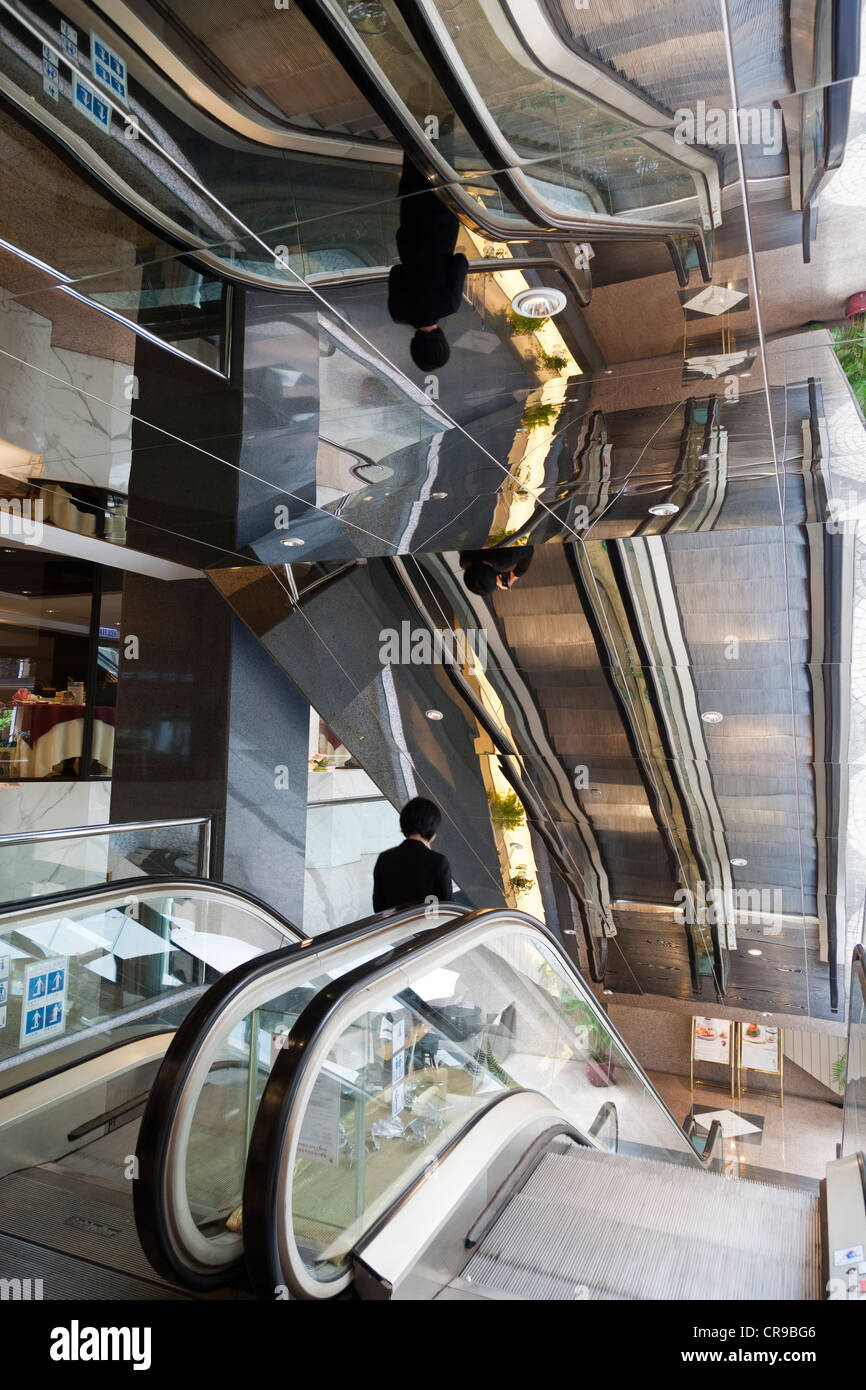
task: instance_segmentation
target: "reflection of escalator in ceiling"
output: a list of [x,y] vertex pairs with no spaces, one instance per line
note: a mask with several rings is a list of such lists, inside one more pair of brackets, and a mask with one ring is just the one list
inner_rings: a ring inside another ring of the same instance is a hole
[[[362,142],[394,144],[390,131],[368,104],[296,6],[277,7],[269,0],[245,0],[241,3],[202,5],[195,0],[173,0],[171,7],[158,0],[136,6],[135,19],[142,20],[149,11],[162,22],[163,37],[170,37],[175,54],[193,63],[197,58],[209,71],[212,80],[223,85],[266,121],[286,124],[289,130],[343,136]],[[108,6],[119,24],[123,22],[125,5]]]

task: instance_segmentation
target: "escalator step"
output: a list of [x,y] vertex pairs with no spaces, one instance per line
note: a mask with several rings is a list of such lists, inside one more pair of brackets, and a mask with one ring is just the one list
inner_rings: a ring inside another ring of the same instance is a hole
[[812,1192],[760,1183],[729,1180],[713,1173],[577,1148],[567,1154],[546,1154],[464,1268],[462,1278],[476,1287],[530,1299],[732,1299],[757,1298],[812,1299],[820,1297],[820,1257],[818,1199]]

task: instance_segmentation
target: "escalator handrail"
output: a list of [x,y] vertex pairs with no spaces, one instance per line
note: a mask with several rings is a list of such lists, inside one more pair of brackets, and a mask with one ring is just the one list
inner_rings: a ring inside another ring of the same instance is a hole
[[[387,279],[391,266],[359,267],[349,272],[316,272],[296,281],[272,278],[268,275],[244,268],[216,254],[205,239],[197,236],[163,213],[129,185],[69,128],[51,124],[51,114],[30,103],[23,105],[7,84],[5,95],[24,119],[65,150],[97,185],[101,194],[179,251],[192,266],[218,277],[228,284],[292,296],[333,286],[358,286]],[[550,256],[528,256],[514,257],[506,262],[484,258],[469,261],[469,274],[498,269],[553,268],[566,279],[578,305],[586,308],[591,301],[592,283],[589,268],[585,271],[585,285],[581,286],[569,263]],[[476,231],[486,236],[500,236],[502,227],[489,226],[476,219]],[[536,228],[518,226],[509,230],[508,235],[536,234]],[[105,306],[88,298],[88,302],[99,312],[105,312]],[[479,206],[469,199],[472,208]]]
[[[691,239],[696,247],[702,278],[708,282],[712,277],[702,229],[690,224],[647,223],[611,218],[548,217],[530,200],[530,217],[502,215],[481,206],[466,190],[464,182],[425,135],[395,89],[375,66],[344,16],[331,8],[325,0],[296,0],[300,8],[330,48],[369,103],[374,107],[410,156],[431,175],[432,184],[462,222],[499,241],[530,239],[553,241],[662,241],[669,249],[682,288],[690,281],[678,249],[678,238]],[[509,169],[496,169],[497,159],[491,172],[507,177]]]
[[[400,163],[401,152],[398,147],[355,133],[342,133],[296,125],[291,118],[276,109],[269,110],[262,106],[198,35],[193,32],[162,0],[149,0],[148,4],[135,4],[125,0],[103,0],[100,7],[126,42],[140,51],[161,77],[180,89],[187,100],[209,116],[246,138],[259,138],[262,144],[332,157]],[[151,8],[163,25],[162,32],[156,33],[146,13]],[[220,84],[234,100],[228,101],[216,84]],[[176,45],[183,45],[189,52],[185,57]],[[174,46],[167,41],[169,29],[174,39]],[[260,136],[250,135],[250,127],[260,132]]]
[[550,232],[569,229],[590,239],[604,229],[616,231],[627,228],[648,239],[679,235],[691,239],[695,245],[704,279],[709,280],[711,276],[702,227],[696,223],[677,223],[649,222],[612,215],[589,219],[570,214],[544,200],[525,175],[520,159],[502,134],[479,94],[477,103],[471,96],[468,83],[456,73],[422,5],[415,0],[394,0],[421,52],[466,129],[492,169],[496,181],[516,208],[530,221]]
[[[717,1151],[722,1148],[724,1136],[721,1122],[715,1118],[711,1123],[702,1152],[696,1148],[696,1153],[704,1167],[708,1167],[716,1158],[722,1156]],[[694,1115],[690,1113],[683,1126],[684,1132],[692,1143],[697,1130],[697,1124]]]
[[0,907],[0,929],[10,919],[25,921],[55,911],[90,905],[99,906],[103,900],[118,897],[127,900],[152,891],[175,892],[179,895],[192,889],[199,893],[210,892],[217,898],[239,900],[244,906],[253,910],[253,914],[282,933],[290,944],[304,942],[304,932],[266,902],[245,890],[215,879],[169,875],[143,875],[65,891],[40,897],[15,900]]
[[[281,974],[293,964],[302,965],[362,939],[375,944],[377,938],[416,918],[423,923],[428,909],[419,905],[397,909],[390,909],[258,956],[226,972],[204,992],[176,1030],[151,1087],[139,1131],[136,1148],[137,1171],[133,1186],[133,1207],[139,1238],[151,1265],[166,1277],[187,1287],[203,1290],[223,1285],[237,1274],[244,1263],[240,1247],[231,1263],[206,1276],[184,1263],[169,1236],[165,1207],[166,1180],[172,1131],[193,1067],[229,1008],[271,974]],[[440,903],[436,913],[450,912],[457,918],[471,911],[461,904]]]
[[[512,177],[509,186],[523,199],[531,198],[533,203],[551,216],[556,212],[527,186],[522,169],[523,162],[495,121],[478,89],[472,94],[473,82],[455,46],[451,43],[433,0],[435,18],[431,17],[428,4],[421,0],[394,0],[421,52],[466,128],[493,167]],[[595,93],[591,97],[575,83],[561,74],[549,72],[531,49],[526,35],[519,31],[512,15],[503,7],[504,15],[531,63],[551,81],[598,106],[613,110]],[[700,179],[709,206],[711,202],[709,184],[704,170],[693,167],[691,161],[678,158],[671,152],[668,156],[687,170],[692,179]],[[638,139],[658,133],[658,127],[646,127],[633,117],[629,119],[638,128],[631,133]],[[446,50],[446,45],[453,48],[453,58]],[[457,62],[463,69],[462,73],[454,66]]]
[[[326,985],[305,1007],[291,1030],[286,1047],[278,1054],[260,1102],[248,1149],[243,1198],[246,1261],[254,1287],[262,1293],[285,1285],[295,1297],[318,1297],[326,1287],[329,1297],[341,1291],[352,1280],[350,1270],[324,1285],[310,1277],[291,1232],[290,1268],[283,1269],[276,1239],[276,1226],[283,1214],[278,1209],[283,1194],[285,1211],[290,1214],[292,1176],[287,1166],[306,1114],[308,1096],[324,1059],[344,1026],[344,1019],[361,997],[414,958],[422,957],[450,939],[467,937],[467,945],[483,944],[484,938],[502,924],[513,924],[542,939],[547,950],[554,952],[569,984],[590,1008],[603,1012],[551,931],[526,913],[510,908],[478,908],[457,922],[435,928],[397,946]],[[603,1025],[679,1138],[680,1146],[700,1162],[700,1156],[608,1016]]]
[[614,1151],[618,1149],[619,1126],[618,1113],[614,1102],[607,1100],[601,1105],[587,1132],[589,1138],[596,1139],[598,1133],[612,1114],[614,1123]]

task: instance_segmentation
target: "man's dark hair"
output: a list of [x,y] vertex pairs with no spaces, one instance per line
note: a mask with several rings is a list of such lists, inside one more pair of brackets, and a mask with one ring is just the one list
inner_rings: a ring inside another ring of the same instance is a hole
[[450,358],[450,348],[442,329],[438,327],[431,331],[417,330],[411,339],[410,351],[413,362],[422,371],[432,371],[445,365]]
[[400,814],[400,827],[403,834],[407,837],[413,834],[421,835],[424,840],[430,840],[438,831],[442,819],[441,812],[436,804],[423,797],[415,797],[404,806]]
[[491,594],[496,587],[497,575],[492,566],[480,561],[476,561],[469,565],[464,573],[464,580],[467,588],[473,593],[484,596]]

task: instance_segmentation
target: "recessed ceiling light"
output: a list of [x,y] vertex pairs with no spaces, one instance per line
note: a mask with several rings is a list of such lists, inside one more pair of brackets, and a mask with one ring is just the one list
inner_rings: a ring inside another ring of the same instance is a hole
[[436,721],[440,720],[444,717],[442,712],[436,709],[429,709],[424,713],[429,720]]
[[648,510],[651,515],[658,516],[667,516],[676,514],[680,509],[678,505],[671,502],[652,505]]
[[294,537],[280,539],[280,544],[286,547],[294,548],[299,547],[304,545],[304,540]]
[[610,989],[607,988],[603,990],[603,994],[607,996],[609,996],[613,995],[614,991]]
[[515,313],[528,318],[545,319],[559,313],[566,306],[567,300],[565,293],[558,289],[543,287],[524,289],[514,296],[511,302],[511,306]]
[[738,867],[745,867],[748,863],[748,859],[741,857],[735,857],[730,860],[731,865]]
[[762,949],[752,948],[747,952],[750,956],[757,957],[762,956]]
[[722,713],[714,710],[703,711],[700,717],[703,722],[714,724],[722,722],[724,716]]
[[771,1016],[771,1013],[767,1012],[762,1012],[761,1016],[766,1018]]
[[431,494],[431,500],[443,500],[447,498],[448,494],[447,492],[436,492]]

